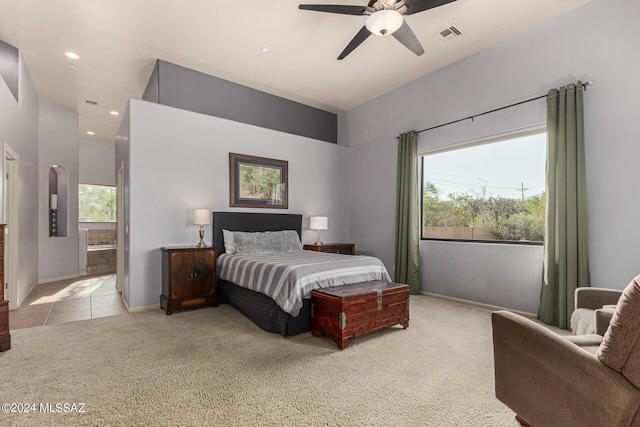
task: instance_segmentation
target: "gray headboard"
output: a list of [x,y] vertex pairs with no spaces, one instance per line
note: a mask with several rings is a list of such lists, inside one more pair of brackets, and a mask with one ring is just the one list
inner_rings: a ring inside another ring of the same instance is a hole
[[294,230],[301,236],[302,228],[302,215],[298,214],[251,213],[241,212],[213,212],[212,228],[213,232],[213,247],[216,251],[217,256],[224,253],[224,246],[222,230],[254,232],[269,231]]

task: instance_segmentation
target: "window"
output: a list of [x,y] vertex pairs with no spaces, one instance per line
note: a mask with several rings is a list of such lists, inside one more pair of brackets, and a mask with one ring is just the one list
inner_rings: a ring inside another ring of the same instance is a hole
[[465,240],[464,241],[541,243],[544,239],[546,136],[544,128],[535,128],[457,145],[451,148],[423,153],[422,158],[422,235],[423,239]]
[[116,222],[116,188],[111,186],[84,184],[79,184],[79,222]]

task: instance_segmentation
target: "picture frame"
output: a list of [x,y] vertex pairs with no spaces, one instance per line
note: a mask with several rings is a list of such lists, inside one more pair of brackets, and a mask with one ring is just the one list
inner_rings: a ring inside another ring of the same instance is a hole
[[288,161],[267,158],[234,153],[229,153],[230,189],[230,207],[288,209]]

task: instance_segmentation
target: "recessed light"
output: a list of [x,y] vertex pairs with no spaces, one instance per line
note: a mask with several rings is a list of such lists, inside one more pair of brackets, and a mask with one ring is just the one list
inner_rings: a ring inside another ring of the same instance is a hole
[[68,58],[76,60],[80,59],[80,56],[76,53],[68,51],[69,52],[65,52],[65,54]]
[[114,110],[110,111],[110,114],[116,116],[120,115],[119,114],[119,112]]
[[89,135],[95,135],[95,132],[93,131],[87,131],[86,134]]
[[262,47],[261,50],[264,54],[265,53],[269,51],[268,47]]

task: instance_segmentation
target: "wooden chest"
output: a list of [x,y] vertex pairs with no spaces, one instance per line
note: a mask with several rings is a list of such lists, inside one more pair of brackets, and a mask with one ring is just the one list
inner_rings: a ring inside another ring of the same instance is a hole
[[332,337],[340,349],[346,348],[354,338],[398,324],[405,328],[409,327],[409,285],[380,281],[365,282],[323,289],[313,290],[311,295],[312,301],[312,334],[316,336],[322,334],[326,334]]

